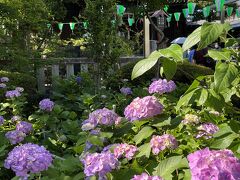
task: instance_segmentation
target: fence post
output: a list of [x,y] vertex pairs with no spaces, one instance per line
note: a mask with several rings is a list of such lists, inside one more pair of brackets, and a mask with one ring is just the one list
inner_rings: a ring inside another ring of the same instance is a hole
[[144,20],[144,56],[147,57],[150,55],[150,22],[149,20],[145,15]]
[[73,74],[74,76],[74,65],[72,64],[67,64],[66,67],[66,74],[67,78],[70,78]]
[[41,67],[37,69],[37,78],[38,92],[41,94],[45,94],[45,74],[44,67]]
[[52,65],[52,84],[53,90],[56,86],[56,78],[59,78],[59,65]]

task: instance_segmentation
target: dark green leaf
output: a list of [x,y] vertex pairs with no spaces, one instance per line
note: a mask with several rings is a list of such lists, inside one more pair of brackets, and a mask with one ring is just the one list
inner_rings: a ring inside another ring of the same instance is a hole
[[174,76],[176,72],[177,68],[177,63],[174,61],[167,58],[165,58],[161,60],[163,66],[163,70],[165,75],[167,79],[167,80],[171,80]]
[[139,154],[135,157],[139,157],[146,156],[148,159],[149,157],[151,152],[151,148],[150,143],[145,143],[147,144],[144,144],[138,148],[139,150]]
[[174,156],[169,158],[168,158],[160,162],[158,166],[156,167],[154,172],[152,173],[155,175],[163,177],[165,179],[170,176],[173,171],[181,167],[182,165],[182,156]]
[[146,139],[152,135],[155,131],[152,127],[147,126],[145,127],[136,135],[135,135],[133,139],[136,143],[137,144],[138,144],[142,142],[142,140]]
[[100,137],[96,136],[90,136],[88,139],[88,140],[91,144],[99,146],[103,146],[103,141]]
[[201,81],[207,76],[200,76],[195,79],[197,80],[194,80],[190,87],[188,89],[185,93],[186,94],[197,88],[200,84],[200,80]]
[[207,90],[203,88],[201,91],[201,93],[198,103],[199,106],[203,105],[206,101],[208,97],[208,91]]
[[185,106],[187,106],[189,102],[194,94],[196,90],[197,90],[199,89],[195,89],[186,94],[181,97],[177,104],[176,108],[177,112],[180,108],[180,107]]
[[220,139],[216,139],[210,146],[211,148],[218,149],[224,149],[230,146],[234,139],[235,139],[240,136],[234,133],[231,134],[227,135],[229,136],[218,138]]
[[239,73],[237,68],[236,68],[234,64],[228,63],[217,62],[216,69],[214,75],[214,83],[216,92],[219,93],[227,88],[231,86],[231,84],[237,77]]

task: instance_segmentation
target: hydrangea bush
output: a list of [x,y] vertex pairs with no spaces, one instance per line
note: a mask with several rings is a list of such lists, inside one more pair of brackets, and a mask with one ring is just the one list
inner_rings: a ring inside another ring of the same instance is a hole
[[[38,96],[38,101],[32,104],[34,111],[28,114],[23,107],[28,106],[23,89],[8,86],[9,79],[1,78],[1,83],[7,84],[4,88],[0,88],[0,92],[4,99],[0,106],[0,160],[1,166],[0,179],[12,179],[15,175],[22,178],[51,180],[64,179],[94,179],[159,180],[182,179],[186,180],[217,179],[236,180],[240,178],[240,161],[239,110],[240,86],[239,65],[235,62],[239,60],[239,53],[231,53],[236,50],[226,41],[226,48],[222,51],[209,50],[208,55],[217,61],[215,75],[196,78],[183,95],[176,93],[180,85],[172,80],[178,63],[183,62],[183,50],[190,48],[191,34],[183,46],[173,45],[165,49],[153,52],[148,59],[143,60],[136,64],[132,74],[132,79],[136,78],[160,60],[162,79],[157,79],[144,87],[130,87],[125,80],[123,84],[118,86],[118,92],[111,91],[103,83],[97,94],[86,93],[83,86],[85,79],[77,77],[69,80],[59,81],[63,84],[61,88],[54,91],[50,97],[46,99]],[[228,30],[228,25],[214,25],[222,28],[221,35],[225,35]],[[209,44],[204,44],[211,36],[203,40],[199,37],[199,45],[201,49]],[[213,28],[213,24],[203,24],[209,29]],[[210,33],[201,33],[206,37]],[[230,53],[229,59],[224,59]]]

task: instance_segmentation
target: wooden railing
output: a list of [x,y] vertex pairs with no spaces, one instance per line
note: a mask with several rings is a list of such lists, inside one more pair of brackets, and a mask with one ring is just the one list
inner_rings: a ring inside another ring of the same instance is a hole
[[[98,64],[95,62],[87,58],[83,57],[81,58],[64,58],[60,59],[60,58],[55,60],[56,64],[52,64],[51,66],[43,66],[37,69],[37,79],[38,89],[39,93],[44,94],[46,93],[46,88],[50,86],[50,87],[54,87],[54,83],[53,79],[61,77],[60,76],[60,66],[63,65],[65,66],[66,73],[65,74],[63,77],[64,78],[69,78],[75,74],[74,67],[75,64],[78,64],[80,67],[80,71],[83,72],[87,72],[89,71],[89,67],[90,65],[93,66],[94,71],[97,72],[98,70]],[[124,57],[120,58],[120,67],[130,62],[131,62],[143,59],[145,57],[141,56],[134,56],[132,57]],[[51,78],[49,79],[53,80],[49,83],[46,83],[46,72],[49,67],[51,68]]]

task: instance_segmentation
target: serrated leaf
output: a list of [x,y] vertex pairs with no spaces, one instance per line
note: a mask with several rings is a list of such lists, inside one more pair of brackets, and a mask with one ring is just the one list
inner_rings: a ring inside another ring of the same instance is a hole
[[151,56],[150,54],[150,56],[151,58],[144,59],[140,61],[135,65],[133,69],[131,78],[132,80],[142,75],[150,69],[156,64],[160,56],[159,54],[159,57],[155,54],[156,51],[154,53],[154,55]]
[[103,146],[103,142],[101,138],[97,136],[91,136],[87,138],[89,139],[88,140],[91,144],[99,146]]
[[191,171],[188,169],[182,171],[184,171],[184,179],[182,180],[191,180]]
[[228,124],[221,124],[219,127],[219,131],[214,134],[213,137],[215,138],[220,137],[226,134],[232,134],[233,132],[231,128]]
[[205,48],[209,45],[216,41],[223,32],[224,28],[224,26],[223,24],[215,23],[209,23],[207,22],[203,24],[201,30],[201,39],[199,43],[198,50],[204,49]]
[[214,50],[210,50],[209,49],[208,54],[212,59],[217,60],[230,60],[231,56],[231,52],[229,51],[220,51]]
[[141,130],[137,135],[135,135],[133,139],[136,143],[137,144],[141,143],[142,141],[142,140],[146,139],[152,135],[155,131],[152,127],[147,126],[142,129]]
[[200,76],[196,78],[188,89],[185,93],[186,94],[197,88],[200,84],[200,80],[201,81],[207,76]]
[[223,97],[224,97],[225,101],[226,102],[230,102],[231,101],[231,97],[236,94],[237,91],[235,87],[231,88],[232,89],[227,88],[220,92]]
[[165,49],[162,49],[158,51],[160,52],[162,57],[168,58],[172,58],[176,61],[181,61],[182,63],[183,59],[183,51],[181,47],[182,46],[180,46],[177,44],[172,44],[171,46]]
[[199,90],[197,89],[198,88],[194,89],[186,94],[183,95],[179,100],[176,106],[176,107],[177,112],[180,108],[180,107],[185,106],[187,106],[192,97],[196,90]]
[[219,93],[225,89],[231,86],[231,84],[237,77],[239,73],[237,68],[233,64],[229,63],[226,63],[218,62],[216,66],[216,69],[214,75],[214,83],[216,92]]
[[185,51],[189,49],[198,43],[199,43],[199,42],[201,38],[201,27],[198,28],[191,33],[187,38],[183,45],[182,49],[184,50],[182,51]]
[[171,80],[174,76],[177,70],[177,63],[174,61],[167,58],[165,58],[161,60],[163,68],[163,71],[167,79],[167,80]]
[[158,166],[156,167],[154,172],[152,173],[155,175],[160,176],[164,179],[170,176],[173,171],[181,167],[182,165],[182,156],[174,156],[169,158],[168,158],[160,162]]
[[207,90],[203,88],[201,91],[201,93],[198,103],[199,106],[203,105],[206,101],[208,97],[208,91]]
[[236,138],[240,136],[235,133],[233,133],[227,136],[222,138],[222,137],[218,139],[215,140],[210,146],[211,148],[218,149],[224,149],[229,147],[235,138],[236,140]]
[[144,144],[138,148],[139,152],[137,156],[135,157],[139,157],[146,156],[148,159],[149,157],[151,152],[151,148],[150,143],[145,143],[147,144]]
[[113,135],[113,133],[109,132],[100,132],[100,135],[101,137],[110,139]]

